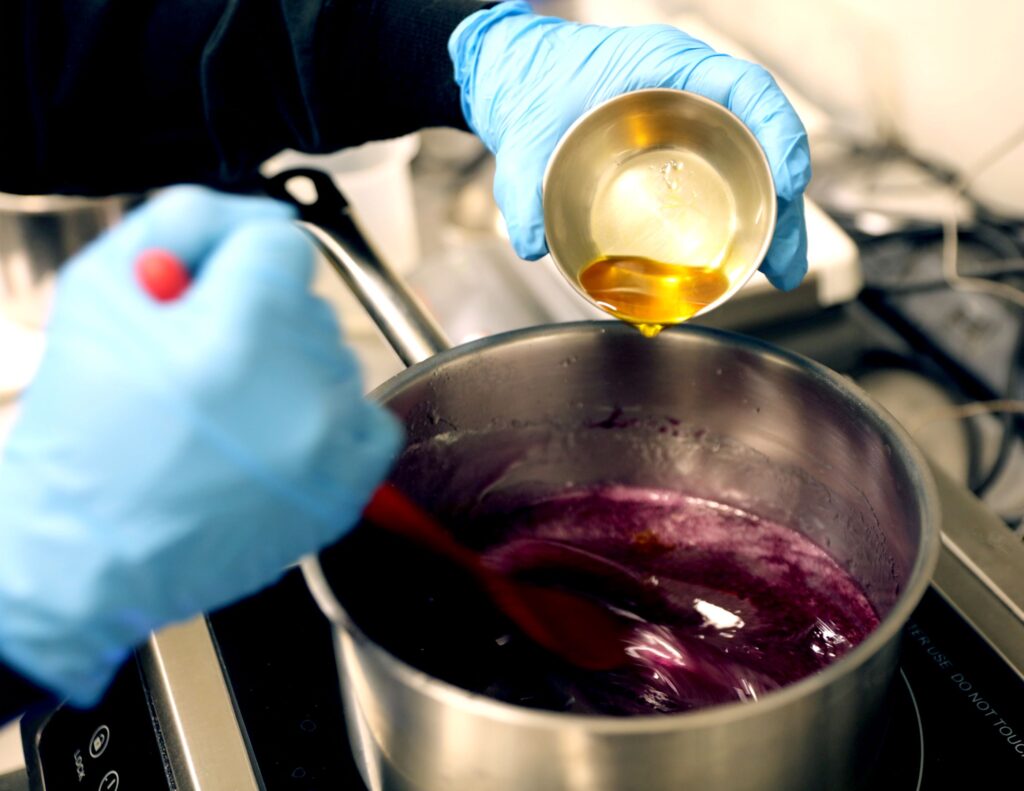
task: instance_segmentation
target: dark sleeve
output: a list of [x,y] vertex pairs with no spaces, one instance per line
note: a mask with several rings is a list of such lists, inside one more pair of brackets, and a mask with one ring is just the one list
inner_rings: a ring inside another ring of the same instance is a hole
[[51,694],[26,679],[0,661],[0,726],[16,718],[30,708],[45,702],[54,702]]
[[391,137],[429,126],[465,126],[446,41],[462,19],[489,4],[472,0],[1,0],[0,15],[0,192],[101,194],[138,191],[168,183],[188,181],[241,189],[262,161],[284,148],[321,153],[374,139]]

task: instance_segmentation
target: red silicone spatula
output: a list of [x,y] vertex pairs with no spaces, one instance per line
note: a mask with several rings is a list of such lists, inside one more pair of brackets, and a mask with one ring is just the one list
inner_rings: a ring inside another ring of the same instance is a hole
[[484,564],[478,554],[460,544],[430,516],[389,482],[379,487],[364,512],[367,521],[416,542],[468,572],[491,597],[495,604],[532,640],[574,665],[593,670],[610,669],[623,664],[627,658],[624,651],[622,622],[604,607],[585,597],[561,589],[524,582]]
[[[569,663],[589,670],[605,670],[620,666],[627,660],[623,640],[623,623],[607,609],[590,599],[558,588],[527,583],[484,564],[477,554],[459,543],[429,515],[391,484],[386,483],[378,488],[363,514],[368,522],[414,542],[464,569],[489,595],[495,604],[532,640]],[[142,288],[154,299],[161,302],[174,301],[187,290],[191,278],[187,267],[169,251],[155,249],[142,252],[136,260],[135,274]],[[589,555],[587,561],[576,564],[580,570],[593,572],[596,561]],[[574,566],[572,551],[562,551],[566,567]],[[550,552],[538,552],[538,558],[550,567]],[[619,567],[609,564],[609,574],[614,578]],[[530,563],[521,559],[517,565],[521,569]]]

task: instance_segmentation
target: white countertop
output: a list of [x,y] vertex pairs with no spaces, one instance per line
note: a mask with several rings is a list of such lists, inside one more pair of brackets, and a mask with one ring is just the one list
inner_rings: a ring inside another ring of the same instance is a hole
[[0,777],[24,768],[25,764],[23,756],[19,723],[16,721],[0,728]]

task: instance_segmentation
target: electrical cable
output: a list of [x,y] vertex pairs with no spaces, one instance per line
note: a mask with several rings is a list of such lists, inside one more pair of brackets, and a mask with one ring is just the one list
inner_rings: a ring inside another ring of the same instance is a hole
[[[870,373],[886,370],[908,371],[924,378],[946,393],[960,393],[961,389],[955,379],[938,363],[926,355],[917,353],[905,354],[882,348],[866,350],[847,373],[857,382]],[[962,422],[967,463],[966,485],[973,490],[976,484],[987,476],[989,471],[983,470],[980,465],[983,445],[981,432],[975,419],[966,419]]]
[[921,429],[930,424],[941,420],[964,419],[982,415],[999,413],[1024,415],[1024,400],[1002,399],[996,399],[991,401],[975,402],[940,407],[925,413],[909,430],[911,434],[919,433]]
[[[970,187],[981,174],[1024,141],[1023,125],[987,152],[970,168],[959,174],[933,165],[906,151],[898,152],[919,166],[937,182],[952,187],[949,210],[941,220],[941,264],[942,280],[900,284],[868,283],[867,293],[900,294],[941,290],[945,288],[994,296],[1024,309],[1024,290],[999,280],[1021,274],[1019,265],[1024,246],[1021,223],[997,217],[969,194]],[[1017,436],[1024,436],[1024,416],[1019,408],[1024,402],[1024,384],[1021,371],[1024,366],[1024,330],[1022,330],[1011,360],[1005,399],[963,404],[946,408],[927,420],[977,417],[984,414],[1002,413],[1002,434],[995,459],[983,476],[978,473],[976,459],[971,463],[970,488],[981,498],[1001,477],[1009,461]],[[998,270],[968,275],[960,273],[958,262],[960,237],[964,232],[1000,256]],[[919,224],[901,228],[889,234],[873,235],[859,232],[860,245],[867,246],[895,237],[914,243],[925,244],[934,240],[934,229]],[[967,198],[974,207],[976,220],[984,220],[965,232],[959,226],[959,209],[962,198]],[[928,186],[923,182],[904,185],[885,185],[885,193],[912,191]],[[892,155],[890,148],[877,152],[873,159],[876,166]]]
[[957,290],[990,294],[1012,302],[1024,309],[1024,291],[1008,284],[995,282],[982,278],[961,276],[958,269],[958,239],[959,235],[957,207],[957,202],[960,197],[966,195],[969,188],[977,177],[1024,141],[1024,124],[978,160],[974,167],[958,177],[953,185],[954,191],[950,204],[950,209],[943,221],[943,234],[942,267],[943,275],[951,287]]
[[[973,493],[981,499],[990,490],[1001,477],[1011,457],[1016,438],[1024,435],[1024,417],[1011,411],[1003,411],[1002,416],[1002,434],[995,459],[984,477],[971,486]],[[1007,399],[1012,402],[1024,400],[1024,328],[1018,335],[1016,347],[1011,358],[1006,391]]]

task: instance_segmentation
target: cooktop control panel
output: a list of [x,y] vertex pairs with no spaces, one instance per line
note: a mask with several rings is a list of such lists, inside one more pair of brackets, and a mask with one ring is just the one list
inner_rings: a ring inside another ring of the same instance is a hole
[[33,719],[29,714],[22,729],[27,745],[26,755],[30,757],[28,769],[32,791],[152,791],[174,787],[169,778],[165,757],[138,665],[132,660],[121,671],[108,693],[97,707],[90,710],[78,710],[64,705],[55,713]]

